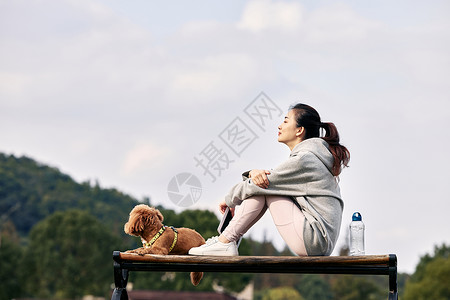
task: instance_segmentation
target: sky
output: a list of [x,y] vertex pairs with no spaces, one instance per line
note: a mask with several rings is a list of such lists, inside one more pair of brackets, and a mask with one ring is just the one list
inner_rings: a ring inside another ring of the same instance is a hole
[[[0,0],[0,152],[20,156],[24,155],[56,168],[79,181],[117,189],[138,199],[178,211],[186,209],[211,209],[219,216],[217,205],[246,170],[274,168],[289,156],[289,148],[277,142],[277,128],[291,105],[301,102],[316,107],[324,121],[336,123],[342,142],[351,152],[350,166],[340,176],[341,193],[345,204],[340,238],[334,254],[345,243],[351,215],[356,211],[361,212],[366,228],[366,254],[397,254],[400,272],[413,272],[421,255],[432,253],[435,246],[450,242],[449,196],[444,186],[448,183],[450,135],[446,127],[450,118],[450,3],[446,1],[286,1],[264,0],[256,1],[32,0]],[[285,246],[267,214],[246,234],[256,240],[270,239],[280,250]]]

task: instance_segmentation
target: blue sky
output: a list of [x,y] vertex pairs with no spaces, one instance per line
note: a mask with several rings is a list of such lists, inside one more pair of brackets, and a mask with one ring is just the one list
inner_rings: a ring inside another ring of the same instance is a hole
[[[341,176],[341,189],[345,204],[341,242],[345,240],[346,228],[354,211],[361,211],[366,225],[366,247],[369,254],[398,253],[400,271],[412,272],[420,256],[431,251],[436,243],[449,242],[449,197],[445,187],[448,180],[450,135],[446,129],[450,116],[450,38],[449,3],[445,1],[373,1],[369,3],[357,1],[118,1],[70,1],[42,0],[38,1],[0,1],[0,151],[17,155],[25,155],[58,168],[79,181],[98,181],[102,187],[114,187],[138,198],[150,197],[153,204],[160,204],[179,211],[184,208],[174,204],[168,197],[168,184],[175,175],[184,172],[196,175],[202,184],[202,196],[190,208],[214,208],[244,171],[253,168],[273,168],[289,155],[288,148],[276,142],[276,128],[283,116],[272,116],[261,131],[244,111],[262,92],[284,112],[295,102],[305,102],[317,108],[323,120],[335,122],[340,132],[342,142],[350,149],[352,156],[350,166]],[[258,136],[239,156],[230,153],[219,136],[238,117]],[[211,142],[233,161],[213,182],[196,163],[195,159]],[[248,234],[257,240],[265,235],[281,248],[283,244],[272,224],[270,216],[266,216]]]

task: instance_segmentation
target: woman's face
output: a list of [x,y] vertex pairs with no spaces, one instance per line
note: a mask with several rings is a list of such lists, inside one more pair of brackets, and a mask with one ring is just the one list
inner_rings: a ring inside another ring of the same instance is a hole
[[285,117],[283,123],[279,125],[278,130],[278,141],[287,145],[292,150],[298,143],[302,141],[303,131],[304,133],[303,127],[297,127],[294,110],[290,110]]

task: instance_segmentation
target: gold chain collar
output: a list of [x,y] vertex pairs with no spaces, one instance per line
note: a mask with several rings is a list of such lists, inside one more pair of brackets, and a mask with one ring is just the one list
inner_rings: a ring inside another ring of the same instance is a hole
[[[163,224],[163,226],[155,236],[148,242],[147,242],[141,238],[142,243],[145,248],[150,248],[155,242],[164,232],[165,230],[168,226],[164,226]],[[174,239],[172,244],[170,248],[169,249],[169,254],[175,246],[177,242],[178,237],[178,233],[176,229],[172,226],[170,226],[174,233]]]

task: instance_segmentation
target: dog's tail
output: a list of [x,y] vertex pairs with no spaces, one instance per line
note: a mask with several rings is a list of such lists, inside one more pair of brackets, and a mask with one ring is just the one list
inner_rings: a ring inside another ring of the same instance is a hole
[[203,272],[191,272],[190,275],[191,281],[194,286],[197,286],[200,282],[203,276]]

